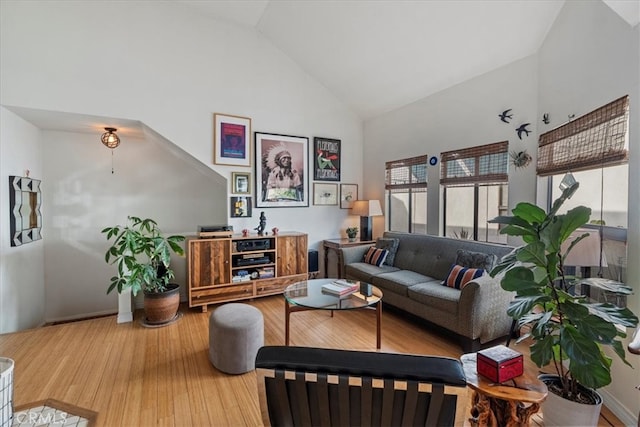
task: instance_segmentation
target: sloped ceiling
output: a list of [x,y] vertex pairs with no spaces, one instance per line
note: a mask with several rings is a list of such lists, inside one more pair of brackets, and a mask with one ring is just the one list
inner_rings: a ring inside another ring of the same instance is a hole
[[[256,29],[365,120],[400,107],[464,81],[535,53],[540,46],[563,5],[565,0],[506,0],[502,1],[440,0],[359,0],[355,1],[313,0],[204,1],[174,0],[198,13],[230,21]],[[633,0],[606,0],[607,4],[634,26],[640,18],[640,2]]]

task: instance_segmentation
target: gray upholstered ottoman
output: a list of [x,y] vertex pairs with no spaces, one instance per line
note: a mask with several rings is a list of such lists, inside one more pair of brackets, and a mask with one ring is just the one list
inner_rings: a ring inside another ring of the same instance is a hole
[[255,360],[258,349],[264,345],[264,326],[262,313],[256,308],[247,304],[235,303],[230,303],[219,307],[211,313],[209,321],[209,359],[216,368],[223,372],[231,374],[241,374],[255,369]]

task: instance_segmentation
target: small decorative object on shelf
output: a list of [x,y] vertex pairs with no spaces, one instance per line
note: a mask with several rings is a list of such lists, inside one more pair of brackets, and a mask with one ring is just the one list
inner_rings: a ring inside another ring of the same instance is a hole
[[355,239],[359,230],[358,227],[349,227],[346,229],[346,233],[350,241],[355,241]]
[[250,232],[249,229],[243,229],[242,232],[242,236],[244,237],[248,237]]
[[477,357],[477,372],[492,381],[498,383],[502,383],[523,374],[523,355],[518,352],[503,345],[498,345],[478,352]]
[[264,211],[262,211],[260,215],[260,219],[259,226],[254,229],[259,233],[257,234],[261,236],[264,235],[264,231],[266,227],[266,217]]
[[273,235],[277,235],[279,231],[280,230],[276,227],[272,228],[272,231]]

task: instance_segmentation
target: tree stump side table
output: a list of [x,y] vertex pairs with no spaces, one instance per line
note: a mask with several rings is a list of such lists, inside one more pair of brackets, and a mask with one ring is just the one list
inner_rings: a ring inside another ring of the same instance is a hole
[[[546,398],[548,391],[546,385],[535,376],[529,375],[526,371],[520,376],[501,384],[492,382],[488,379],[477,374],[477,353],[470,353],[460,356],[462,361],[468,385],[473,389],[470,423],[474,426],[507,427],[528,426],[531,418],[539,409],[541,404]],[[513,382],[513,386],[507,384]]]

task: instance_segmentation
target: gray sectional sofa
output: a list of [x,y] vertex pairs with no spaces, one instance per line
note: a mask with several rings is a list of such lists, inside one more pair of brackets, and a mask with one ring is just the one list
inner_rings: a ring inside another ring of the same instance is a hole
[[505,255],[512,251],[512,247],[504,245],[410,233],[385,232],[377,247],[398,245],[391,266],[387,261],[379,267],[364,262],[364,256],[370,246],[345,247],[339,251],[344,269],[343,274],[345,278],[366,281],[383,290],[383,302],[412,314],[455,334],[465,352],[477,351],[483,344],[507,335],[510,330],[511,320],[505,312],[515,294],[502,290],[498,279],[490,277],[488,273],[466,284],[461,290],[442,285],[443,280],[447,277],[452,264],[471,264],[464,267],[483,267],[488,271]]

